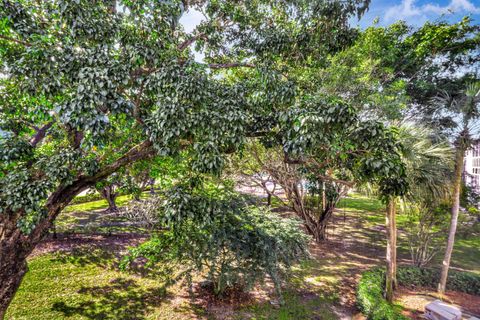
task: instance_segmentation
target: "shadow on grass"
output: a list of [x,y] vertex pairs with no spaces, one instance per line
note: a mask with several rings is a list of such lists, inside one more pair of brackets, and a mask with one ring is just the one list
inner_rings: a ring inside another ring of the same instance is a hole
[[330,300],[326,300],[316,294],[310,293],[302,293],[291,291],[285,291],[283,295],[285,302],[283,305],[277,306],[267,302],[259,303],[247,306],[238,310],[237,314],[231,318],[234,319],[258,319],[273,320],[282,319],[309,320],[313,319],[332,320],[338,318],[330,308],[331,302]]
[[152,311],[153,307],[158,307],[167,296],[166,286],[148,289],[143,288],[133,280],[129,280],[118,278],[111,281],[111,284],[103,286],[83,287],[78,291],[79,294],[86,295],[90,298],[86,301],[70,305],[64,302],[55,302],[51,309],[62,313],[67,317],[82,316],[91,319],[118,319],[122,320],[131,319],[144,319],[146,314]]
[[55,255],[51,260],[55,262],[68,263],[83,267],[87,265],[95,265],[105,269],[111,269],[118,265],[117,257],[114,253],[104,250],[90,246],[84,246],[75,248],[68,252],[60,252]]

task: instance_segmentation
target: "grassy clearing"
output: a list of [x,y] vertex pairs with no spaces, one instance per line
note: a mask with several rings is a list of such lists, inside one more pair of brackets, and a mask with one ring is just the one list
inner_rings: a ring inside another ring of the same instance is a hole
[[[108,204],[106,200],[102,199],[103,200],[98,200],[94,201],[71,205],[65,208],[64,212],[87,211],[102,210],[108,208]],[[133,199],[133,195],[122,195],[117,197],[116,202],[117,206],[120,207],[125,205],[129,203]],[[149,193],[145,192],[141,194],[141,198],[147,198]]]
[[[348,211],[359,215],[359,218],[365,223],[365,227],[370,229],[366,234],[372,242],[380,241],[381,245],[384,245],[383,234],[374,233],[385,225],[385,217],[384,206],[380,200],[363,196],[358,194],[353,194],[348,198],[342,199],[339,204],[340,214],[344,207]],[[480,237],[473,236],[466,239],[457,236],[451,262],[452,267],[454,267],[478,273],[480,273]],[[399,256],[410,260],[408,244],[405,238],[399,233],[398,246]],[[399,211],[397,215],[397,226],[401,231],[407,223],[407,216]],[[440,252],[432,262],[432,266],[441,264],[443,252]]]
[[[452,266],[458,268],[468,270],[480,274],[480,237],[473,237],[468,239],[456,239],[454,249],[452,256]],[[440,259],[437,260],[440,262]]]
[[[114,214],[108,214],[103,211],[108,208],[108,204],[106,200],[96,200],[94,201],[72,205],[66,207],[56,220],[56,224],[57,232],[66,233],[126,233],[131,232],[140,233],[146,230],[135,226],[131,224],[124,218]],[[126,206],[134,198],[130,195],[122,195],[117,198],[116,202],[118,207]],[[144,192],[141,196],[142,200],[149,196],[149,192]]]

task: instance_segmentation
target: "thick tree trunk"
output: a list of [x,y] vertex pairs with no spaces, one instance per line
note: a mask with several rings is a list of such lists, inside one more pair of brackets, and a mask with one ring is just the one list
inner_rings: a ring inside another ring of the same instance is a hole
[[116,197],[115,195],[111,195],[107,198],[108,206],[109,204],[108,211],[111,212],[117,212],[118,210],[118,208],[115,201]]
[[307,229],[307,233],[313,236],[314,240],[318,243],[324,242],[327,238],[327,228],[333,214],[334,207],[327,207],[325,212],[324,210],[321,215],[318,219],[314,218],[307,212],[305,207],[300,204],[294,204],[293,209],[298,216],[304,221],[305,228]]
[[108,205],[108,209],[105,211],[110,212],[117,212],[118,208],[115,201],[117,196],[117,195],[115,191],[115,187],[112,185],[107,185],[100,192],[103,198],[107,201]]
[[15,248],[15,243],[12,246],[8,248],[4,246],[0,249],[3,251],[0,263],[0,270],[1,268],[0,277],[0,319],[4,319],[7,309],[15,294],[27,270],[27,265],[26,260],[27,252],[19,248]]
[[47,217],[36,225],[36,226],[30,234],[25,234],[18,228],[17,223],[19,219],[24,215],[22,210],[15,212],[7,211],[5,215],[0,215],[0,316],[0,320],[5,316],[8,307],[14,296],[16,291],[20,285],[24,275],[27,271],[27,264],[26,259],[40,241],[47,236],[54,220],[63,209],[73,198],[77,194],[86,189],[86,185],[83,181],[74,185],[70,185],[65,188],[60,188],[49,197],[46,206],[48,209]]
[[150,193],[151,195],[155,195],[156,191],[155,193],[155,180],[156,179],[152,178],[149,180],[150,188]]
[[451,220],[449,233],[447,245],[442,265],[442,270],[440,280],[438,287],[438,291],[440,294],[444,294],[446,289],[446,285],[452,252],[453,250],[458,219],[460,203],[460,198],[462,178],[464,163],[465,149],[461,143],[457,148],[456,152],[455,163],[455,173],[453,191],[453,203],[451,213]]
[[67,185],[60,185],[49,197],[45,205],[47,212],[46,218],[42,219],[29,234],[23,233],[18,227],[17,223],[20,218],[24,216],[24,209],[14,212],[8,209],[0,214],[0,320],[4,318],[8,307],[21,283],[23,277],[27,270],[27,266],[26,259],[40,241],[45,237],[59,213],[66,207],[75,196],[84,190],[105,178],[122,167],[137,160],[149,158],[153,153],[150,142],[146,141],[132,149],[113,163],[104,167],[94,175],[90,176],[79,176],[75,182]]
[[313,235],[316,242],[319,243],[325,240],[327,240],[327,232],[326,234],[327,228],[327,223],[326,221],[322,221],[317,224]]
[[28,244],[25,242],[26,238],[18,229],[16,225],[17,220],[14,215],[3,216],[0,225],[0,310],[0,319],[4,318],[8,307],[14,295],[20,284],[23,277],[27,270],[26,258],[30,251]]
[[396,283],[396,241],[395,202],[394,198],[390,197],[387,204],[386,209],[386,226],[387,236],[386,259],[387,268],[386,274],[385,293],[385,297],[387,301],[391,303],[393,300],[393,294]]

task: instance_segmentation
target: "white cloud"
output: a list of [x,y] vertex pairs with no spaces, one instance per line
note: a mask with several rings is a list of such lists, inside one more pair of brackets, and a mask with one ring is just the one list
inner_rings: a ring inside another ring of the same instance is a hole
[[423,7],[424,11],[439,14],[446,14],[451,12],[460,13],[462,12],[467,13],[480,13],[480,7],[475,7],[475,5],[468,0],[452,0],[447,6],[443,7],[436,4],[427,4]]
[[[205,18],[202,13],[197,10],[191,8],[188,12],[184,13],[180,19],[180,23],[183,25],[185,32],[190,33],[192,33],[195,29],[201,22],[205,20]],[[194,56],[196,61],[202,63],[204,59],[205,56],[203,52],[198,52],[200,51],[193,50]]]
[[194,9],[190,9],[188,12],[184,13],[180,19],[180,23],[184,26],[185,31],[188,33],[192,32],[201,22],[205,20],[205,17],[198,11]]
[[[448,5],[442,6],[430,3],[420,6],[416,4],[416,0],[402,0],[401,4],[393,6],[386,11],[385,18],[386,21],[399,20],[405,20],[418,23],[428,20],[427,16],[447,14],[453,13],[472,14],[480,13],[480,7],[475,5],[469,0],[451,0]],[[415,21],[411,21],[414,17]]]

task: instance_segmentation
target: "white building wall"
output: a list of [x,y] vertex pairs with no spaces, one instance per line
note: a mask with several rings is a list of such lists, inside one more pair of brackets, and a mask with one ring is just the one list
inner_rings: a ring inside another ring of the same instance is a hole
[[475,146],[466,152],[465,163],[465,170],[464,168],[465,176],[464,174],[466,183],[472,186],[480,193],[480,143],[477,143]]

